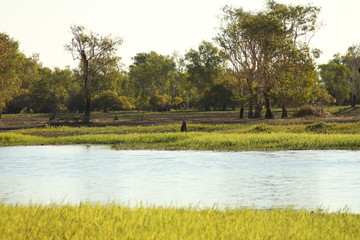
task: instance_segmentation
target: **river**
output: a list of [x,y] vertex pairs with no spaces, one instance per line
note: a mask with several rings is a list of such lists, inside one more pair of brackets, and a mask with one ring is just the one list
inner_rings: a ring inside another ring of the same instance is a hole
[[244,152],[182,151],[155,151],[147,150],[125,151],[113,150],[108,146],[98,146],[70,145],[68,146],[28,146],[0,147],[0,201],[7,204],[26,203],[37,203],[41,204],[58,203],[62,204],[83,202],[87,201],[105,203],[114,202],[127,205],[189,206],[208,207],[252,207],[257,208],[290,207],[312,209],[320,207],[333,212],[347,207],[352,212],[360,213],[360,151],[317,150],[305,151],[284,151],[264,152],[260,151]]

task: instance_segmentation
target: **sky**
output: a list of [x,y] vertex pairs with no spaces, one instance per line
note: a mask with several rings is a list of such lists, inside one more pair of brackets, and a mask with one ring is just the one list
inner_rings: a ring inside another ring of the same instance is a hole
[[[20,50],[28,56],[34,53],[38,53],[43,66],[64,68],[66,66],[75,67],[78,63],[73,59],[71,54],[64,50],[64,45],[71,41],[70,25],[81,25],[90,30],[101,35],[110,35],[122,38],[123,42],[116,54],[122,58],[123,65],[127,66],[131,64],[132,59],[137,53],[155,51],[160,54],[167,55],[172,55],[175,51],[182,55],[191,48],[197,48],[203,40],[210,41],[216,36],[220,22],[221,9],[226,5],[241,7],[246,10],[263,10],[265,6],[265,0],[0,0],[0,32],[7,34],[20,43]],[[321,7],[319,18],[323,25],[313,38],[310,46],[324,51],[317,63],[326,63],[335,53],[345,53],[349,46],[360,43],[360,0],[277,0],[277,2],[288,4],[310,4]]]

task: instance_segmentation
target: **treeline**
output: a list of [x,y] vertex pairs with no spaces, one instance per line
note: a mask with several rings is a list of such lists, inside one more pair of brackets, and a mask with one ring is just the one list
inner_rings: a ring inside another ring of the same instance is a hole
[[309,49],[308,40],[317,30],[317,17],[320,9],[310,5],[285,5],[269,0],[265,11],[251,12],[240,8],[224,7],[219,30],[213,42],[204,41],[195,49],[188,50],[184,55],[174,54],[168,57],[155,52],[139,53],[132,58],[132,63],[125,71],[121,66],[121,58],[114,53],[123,40],[107,36],[103,37],[88,31],[83,26],[71,26],[73,37],[65,47],[79,62],[79,67],[75,69],[46,68],[42,66],[37,56],[27,57],[19,51],[19,43],[4,33],[0,33],[0,112],[11,113],[52,113],[53,119],[59,111],[74,111],[85,112],[87,122],[90,118],[90,111],[95,110],[103,111],[134,110],[164,111],[186,109],[217,110],[240,109],[240,117],[244,117],[244,109],[248,109],[248,117],[260,117],[273,118],[272,107],[281,107],[283,111],[282,117],[287,117],[287,108],[299,106],[310,103],[333,104],[350,104],[354,106],[359,102],[358,96],[360,89],[360,46],[351,46],[345,55],[338,54],[327,64],[316,66],[315,61],[321,51]]

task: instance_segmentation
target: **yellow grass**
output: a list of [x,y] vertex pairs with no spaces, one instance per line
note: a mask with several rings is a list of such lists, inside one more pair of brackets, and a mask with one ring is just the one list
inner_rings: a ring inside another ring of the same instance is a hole
[[54,205],[48,206],[34,205],[16,206],[0,204],[0,239],[117,239],[242,239],[246,240],[259,239],[327,239],[331,240],[346,239],[360,239],[360,215],[348,213],[334,213],[312,212],[300,210],[265,210],[243,209],[229,209],[225,210],[213,209],[180,208],[142,207],[130,208],[113,204],[103,205],[92,204],[70,205]]

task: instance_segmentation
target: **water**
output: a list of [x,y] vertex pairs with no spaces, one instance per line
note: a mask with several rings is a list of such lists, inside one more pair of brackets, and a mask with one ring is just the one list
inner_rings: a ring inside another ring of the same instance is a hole
[[164,206],[186,206],[190,204],[201,207],[210,207],[215,205],[219,207],[245,207],[265,208],[291,206],[298,208],[314,209],[320,207],[333,211],[347,207],[353,212],[360,212],[360,151],[288,151],[266,152],[222,152],[200,151],[122,151],[112,150],[106,146],[34,146],[0,147],[0,202],[9,203],[37,203],[46,204],[54,202],[61,203],[77,203],[84,201],[107,203],[112,202],[134,205],[143,204],[148,205],[152,204]]

